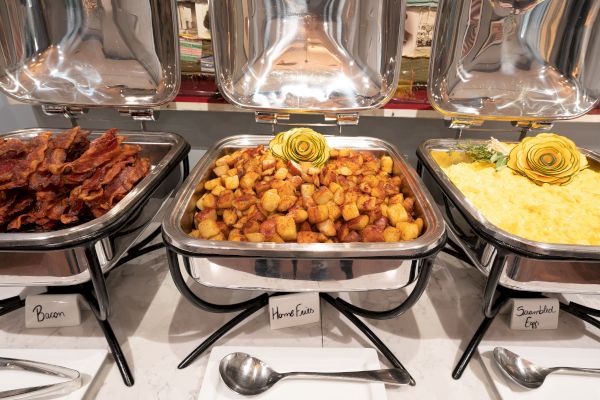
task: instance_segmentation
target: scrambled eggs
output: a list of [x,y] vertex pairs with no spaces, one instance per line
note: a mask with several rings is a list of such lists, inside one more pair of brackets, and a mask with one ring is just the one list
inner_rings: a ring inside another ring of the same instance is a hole
[[437,158],[444,171],[457,187],[486,219],[498,227],[512,234],[535,241],[560,244],[600,245],[600,172],[589,169],[584,170],[577,174],[571,183],[564,186],[544,184],[540,186],[506,168],[497,171],[492,163],[461,162],[453,157],[444,159],[438,154]]

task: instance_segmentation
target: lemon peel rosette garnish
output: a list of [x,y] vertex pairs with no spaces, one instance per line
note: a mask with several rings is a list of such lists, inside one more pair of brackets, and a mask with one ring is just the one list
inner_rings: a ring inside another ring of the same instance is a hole
[[575,175],[588,166],[586,157],[580,153],[574,142],[563,136],[551,133],[543,133],[533,137],[525,138],[510,152],[507,164],[509,168],[518,173],[525,176],[538,185],[548,184],[565,185],[571,182]]
[[297,163],[310,163],[315,167],[321,167],[326,163],[330,156],[330,150],[327,144],[325,137],[319,133],[309,128],[296,128],[280,133],[269,143],[270,152],[276,157],[287,161],[291,161]]

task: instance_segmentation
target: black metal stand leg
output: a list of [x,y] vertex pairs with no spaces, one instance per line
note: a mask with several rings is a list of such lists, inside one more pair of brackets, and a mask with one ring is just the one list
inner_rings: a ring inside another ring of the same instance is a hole
[[[389,361],[394,367],[403,369],[408,372],[398,359],[384,343],[380,340],[378,336],[357,317],[347,309],[346,305],[341,303],[339,299],[335,299],[330,295],[326,293],[321,293],[320,297],[335,308],[341,313],[362,332]],[[411,375],[410,385],[414,387],[415,382]]]
[[472,358],[475,352],[498,312],[509,299],[509,297],[505,297],[502,295],[498,299],[495,306],[496,313],[492,316],[485,316],[482,322],[471,339],[452,373],[452,377],[457,380],[460,379],[465,370]]
[[20,298],[19,296],[16,296],[0,301],[0,316],[2,316],[18,309],[25,306],[25,300]]
[[249,318],[252,315],[264,307],[268,304],[268,297],[264,297],[261,301],[245,310],[229,321],[211,335],[195,349],[178,365],[178,369],[182,369],[187,367],[201,355],[218,340],[242,322]]
[[[95,316],[102,330],[119,371],[126,386],[132,386],[134,383],[134,379],[125,357],[119,343],[109,322],[106,318],[104,319],[100,318],[99,313],[94,313]],[[92,310],[97,309],[98,305],[96,300],[92,295],[90,291],[83,288],[81,294],[90,306]]]

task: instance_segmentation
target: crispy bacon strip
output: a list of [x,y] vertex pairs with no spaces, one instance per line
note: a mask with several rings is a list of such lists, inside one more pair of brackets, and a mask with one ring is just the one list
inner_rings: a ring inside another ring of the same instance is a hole
[[36,170],[39,164],[43,161],[46,150],[52,133],[47,132],[39,135],[27,143],[27,152],[25,157],[20,159],[11,159],[0,161],[0,190],[4,190],[22,187],[27,185],[29,176]]
[[91,171],[109,161],[117,155],[121,150],[120,144],[125,138],[116,136],[116,129],[111,129],[100,137],[91,142],[89,148],[78,158],[73,161],[66,164],[59,171],[67,171],[73,174],[81,174]]
[[96,201],[88,204],[95,218],[103,215],[107,212],[131,190],[136,183],[146,176],[150,169],[150,164],[148,158],[138,158],[133,165],[127,167],[120,172],[118,176],[113,179],[104,189],[103,195]]
[[26,143],[18,139],[13,138],[3,139],[0,145],[0,160],[13,159],[18,157],[22,155],[27,151],[27,147]]

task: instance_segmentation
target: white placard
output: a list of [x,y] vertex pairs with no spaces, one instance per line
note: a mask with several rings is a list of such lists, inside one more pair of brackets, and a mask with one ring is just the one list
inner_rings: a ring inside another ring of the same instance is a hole
[[544,330],[557,329],[558,325],[559,310],[560,308],[558,299],[513,299],[513,303],[510,322],[510,327],[514,330]]
[[77,294],[66,294],[62,295],[34,295],[26,297],[25,308],[25,323],[27,328],[39,328],[56,327],[75,326],[81,324],[81,313]]
[[277,329],[313,323],[320,321],[320,301],[319,294],[315,292],[313,293],[302,293],[279,296],[272,296],[269,300],[269,311],[270,325],[271,329]]

